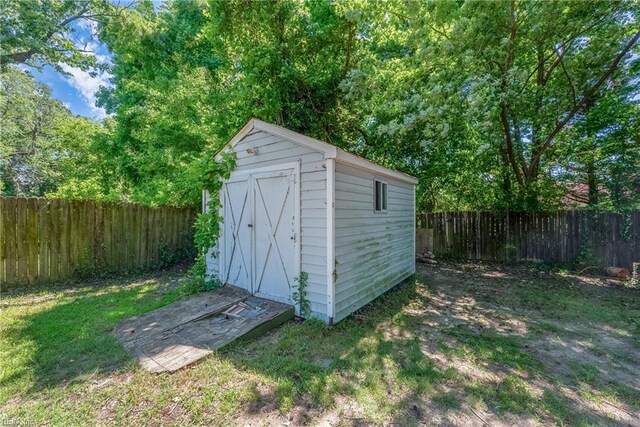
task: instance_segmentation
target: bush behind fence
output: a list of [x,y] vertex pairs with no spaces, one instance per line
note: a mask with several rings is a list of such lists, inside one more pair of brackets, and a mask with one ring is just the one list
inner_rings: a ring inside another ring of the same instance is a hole
[[196,209],[167,207],[153,208],[131,203],[106,204],[89,201],[70,201],[55,199],[0,197],[0,282],[3,288],[43,283],[61,282],[78,276],[111,273],[118,273],[159,267],[194,255],[192,226],[196,216]]

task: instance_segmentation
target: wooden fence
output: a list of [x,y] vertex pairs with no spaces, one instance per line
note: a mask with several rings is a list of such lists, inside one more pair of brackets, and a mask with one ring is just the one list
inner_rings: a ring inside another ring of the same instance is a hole
[[553,214],[512,212],[503,214],[487,212],[467,212],[429,213],[418,217],[418,224],[429,230],[429,240],[435,255],[474,260],[499,261],[540,261],[560,263],[581,259],[587,262],[608,266],[631,267],[633,262],[640,262],[640,212],[624,214],[584,211],[560,211]]
[[0,282],[3,288],[33,284],[59,282],[84,274],[122,272],[155,267],[193,253],[192,228],[195,217],[195,210],[169,207],[151,208],[131,203],[115,204],[102,204],[91,201],[72,202],[55,199],[0,197]]

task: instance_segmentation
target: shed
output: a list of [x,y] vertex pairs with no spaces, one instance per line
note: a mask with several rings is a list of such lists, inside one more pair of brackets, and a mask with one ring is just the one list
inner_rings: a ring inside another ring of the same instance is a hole
[[[217,247],[212,249],[207,256],[207,275],[219,278],[223,283],[237,286],[259,296],[280,302],[293,303],[292,295],[296,290],[301,272],[307,272],[306,298],[310,303],[312,315],[329,323],[340,321],[388,290],[415,272],[415,192],[416,178],[381,166],[322,141],[252,118],[229,142],[226,149],[236,152],[236,167],[220,192],[222,223]],[[203,208],[208,200],[206,192],[203,197]]]

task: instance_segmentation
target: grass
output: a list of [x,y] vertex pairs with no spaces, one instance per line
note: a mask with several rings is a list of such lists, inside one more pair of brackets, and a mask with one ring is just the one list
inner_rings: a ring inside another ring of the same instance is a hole
[[[631,413],[640,410],[640,390],[622,381],[631,362],[640,304],[633,290],[569,288],[559,277],[537,282],[535,273],[524,283],[507,275],[504,279],[483,279],[480,271],[466,271],[464,277],[472,275],[470,282],[461,281],[459,271],[443,271],[436,275],[420,275],[393,290],[348,319],[331,327],[317,321],[292,322],[261,338],[232,346],[174,374],[151,375],[139,369],[109,332],[122,319],[148,311],[184,297],[184,290],[174,287],[182,273],[170,272],[136,281],[119,280],[61,289],[42,289],[3,297],[1,304],[0,347],[0,423],[12,421],[57,425],[101,424],[116,425],[242,424],[249,422],[312,424],[329,415],[348,423],[398,424],[408,425],[446,419],[462,411],[474,417],[469,407],[479,413],[523,421],[531,418],[545,424],[597,424],[611,422],[611,413],[588,411],[576,399],[607,406],[613,403]],[[592,343],[588,361],[578,354],[545,352],[543,346],[559,344],[569,349],[584,342]],[[610,330],[616,347],[611,349],[593,330]],[[503,327],[516,321],[524,325],[522,332]],[[614,375],[613,366],[621,366],[619,375]]]
[[[621,288],[607,289],[606,293],[600,290],[569,283],[564,286],[546,286],[518,287],[515,291],[522,308],[541,311],[547,317],[563,320],[580,320],[605,323],[610,326],[621,325],[626,328],[630,325],[634,330],[640,330],[640,311],[638,307],[638,294],[637,290]],[[623,298],[624,294],[631,298]],[[589,303],[585,305],[585,298]]]
[[118,320],[162,306],[164,302],[153,297],[154,284],[142,284],[138,286],[121,289],[116,285],[97,290],[81,289],[69,294],[55,295],[42,294],[42,303],[27,303],[12,305],[3,309],[5,320],[2,327],[2,350],[3,368],[0,392],[0,402],[15,396],[77,380],[77,376],[98,370],[103,371],[116,370],[127,362],[128,358],[122,347],[108,333]]
[[501,335],[490,331],[474,331],[466,327],[454,327],[441,331],[447,336],[453,339],[450,343],[440,341],[441,349],[445,355],[462,358],[475,364],[485,363],[500,364],[505,366],[532,373],[539,371],[539,364],[523,347],[517,337]]

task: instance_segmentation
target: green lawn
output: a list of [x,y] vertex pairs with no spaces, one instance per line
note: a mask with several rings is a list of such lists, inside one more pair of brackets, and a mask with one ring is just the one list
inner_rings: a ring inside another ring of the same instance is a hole
[[183,273],[173,271],[137,280],[113,280],[90,285],[6,295],[1,300],[0,359],[0,422],[19,421],[57,425],[110,424],[114,425],[255,424],[309,424],[328,422],[334,425],[450,423],[463,424],[535,422],[578,425],[625,424],[640,420],[640,368],[637,362],[640,345],[640,292],[608,284],[602,280],[532,271],[522,268],[450,264],[420,269],[416,276],[345,321],[330,327],[316,321],[292,322],[257,340],[232,346],[174,374],[150,375],[136,366],[109,332],[118,321],[174,301],[180,294],[175,285]]

